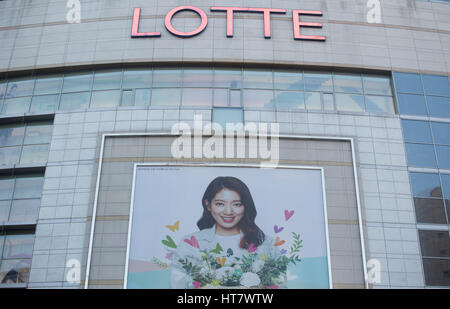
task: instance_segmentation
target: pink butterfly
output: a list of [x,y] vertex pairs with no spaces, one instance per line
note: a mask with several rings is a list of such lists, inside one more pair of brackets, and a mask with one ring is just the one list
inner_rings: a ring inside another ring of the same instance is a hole
[[188,243],[190,245],[195,248],[198,248],[199,250],[199,245],[198,241],[195,236],[191,236],[190,240],[188,239],[184,239],[184,242]]
[[171,260],[173,255],[173,253],[166,253],[165,259],[166,258],[167,260]]

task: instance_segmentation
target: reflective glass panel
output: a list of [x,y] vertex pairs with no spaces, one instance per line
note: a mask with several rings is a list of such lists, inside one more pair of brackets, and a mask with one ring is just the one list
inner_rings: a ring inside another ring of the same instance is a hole
[[5,82],[0,82],[0,103],[1,101],[4,97],[6,92],[7,83]]
[[136,89],[135,92],[135,101],[134,105],[137,106],[144,107],[149,105],[150,103],[151,92],[150,89]]
[[204,88],[183,88],[182,97],[182,106],[193,106],[210,107],[212,104],[212,89]]
[[363,80],[364,90],[365,94],[384,95],[388,95],[388,96],[392,95],[392,90],[391,86],[390,79],[389,77],[376,76],[368,75],[363,75]]
[[274,71],[274,88],[280,90],[299,90],[303,91],[304,89],[303,73],[302,72],[294,71]]
[[60,76],[46,76],[37,79],[36,82],[34,90],[34,95],[59,94],[60,93],[62,85],[62,77]]
[[244,77],[244,88],[252,88],[269,89],[273,89],[273,80],[272,71],[268,71],[263,69],[260,70],[256,69],[244,69],[243,75]]
[[134,106],[134,91],[132,90],[123,90],[122,93],[121,106]]
[[274,103],[273,91],[271,90],[252,90],[246,89],[243,93],[243,103],[244,107],[251,108],[258,108],[273,109],[275,104]]
[[322,110],[321,98],[321,94],[317,92],[305,92],[304,96],[305,100],[305,106],[307,110]]
[[88,92],[83,92],[81,93],[72,93],[64,94],[61,96],[61,100],[59,109],[65,111],[83,109],[87,108],[89,104],[90,97],[90,93]]
[[450,123],[432,122],[431,121],[431,126],[435,143],[437,144],[450,145]]
[[3,259],[19,259],[30,258],[32,257],[32,253],[34,241],[34,235],[7,235],[5,241],[3,255]]
[[54,94],[56,95],[33,96],[31,105],[30,112],[35,113],[46,113],[44,112],[52,113],[57,109],[59,100],[59,94]]
[[32,222],[37,221],[40,204],[40,199],[26,199],[24,200],[14,200],[13,199],[9,218],[9,222]]
[[153,87],[181,87],[182,83],[182,71],[181,69],[171,68],[155,68],[153,72]]
[[408,166],[415,167],[433,168],[437,168],[435,152],[434,151],[434,145],[415,144],[411,144],[407,143],[405,144],[408,163]]
[[229,123],[243,123],[243,110],[240,108],[214,108],[213,111],[213,122],[220,124],[222,126],[223,130],[226,130],[226,124]]
[[424,121],[406,120],[402,120],[403,133],[405,142],[420,143],[427,143],[432,144],[432,138],[430,126],[428,122]]
[[427,75],[422,75],[422,78],[426,94],[429,95],[445,96],[450,97],[450,87],[449,80],[447,76]]
[[334,103],[334,98],[333,94],[323,93],[322,96],[324,108],[324,110],[329,111],[333,111],[335,110]]
[[33,123],[27,125],[26,130],[24,142],[24,144],[39,144],[50,143],[52,135],[53,125],[45,123]]
[[35,81],[36,80],[28,78],[24,79],[23,78],[21,79],[17,79],[9,80],[6,94],[6,98],[11,98],[15,97],[28,96],[32,95]]
[[4,126],[0,126],[0,146],[8,146],[21,145],[23,141],[25,131],[25,127],[17,125],[2,125]]
[[446,146],[436,145],[436,152],[438,160],[438,164],[439,168],[444,169],[450,169],[450,146]]
[[366,95],[365,97],[366,111],[371,113],[392,114],[394,113],[394,105],[392,97],[382,96],[370,96]]
[[444,207],[444,201],[441,199],[414,198],[414,202],[415,208],[416,219],[418,223],[444,224],[446,224],[445,212]]
[[179,88],[162,88],[158,89],[154,89],[152,90],[151,99],[151,106],[178,106],[180,105],[181,93],[181,89]]
[[291,91],[277,91],[276,93],[275,91],[276,105],[277,109],[305,109],[304,97],[304,93],[303,92]]
[[419,230],[419,237],[421,246],[422,256],[427,257],[450,257],[450,236],[449,231],[437,231]]
[[31,98],[32,97],[19,97],[21,98],[5,99],[4,102],[2,110],[2,114],[8,115],[15,114],[20,114],[28,112],[30,108]]
[[420,76],[419,74],[394,72],[394,78],[396,90],[399,92],[410,93],[415,93],[422,94],[423,90]]
[[450,198],[450,175],[448,174],[441,174],[442,183],[443,193],[444,197],[448,199]]
[[148,88],[150,88],[152,84],[152,70],[129,69],[129,70],[124,71],[122,89]]
[[442,197],[442,192],[440,180],[438,174],[424,173],[410,173],[411,184],[414,197],[438,197],[436,198]]
[[49,149],[49,144],[45,144],[47,145],[31,145],[27,146],[27,145],[23,146],[22,152],[20,160],[20,164],[43,164],[47,162]]
[[235,89],[237,88],[241,88],[242,84],[242,72],[241,70],[233,69],[219,68],[221,69],[215,69],[214,76],[214,83],[215,87],[222,87]]
[[360,75],[350,74],[341,74],[335,73],[333,77],[334,79],[334,90],[337,92],[342,92],[351,93],[362,94],[363,92],[363,88],[362,79]]
[[427,116],[428,114],[424,96],[422,95],[408,94],[401,94],[399,93],[397,97],[398,99],[399,111],[401,114],[416,115]]
[[31,266],[31,259],[16,259],[12,260],[3,260],[0,267],[0,284],[15,284],[26,283],[29,281],[29,277]]
[[41,196],[43,184],[43,177],[17,177],[16,180],[16,184],[14,194],[14,199],[36,198],[40,198]]
[[21,149],[21,147],[4,147],[0,148],[0,166],[6,167],[10,167],[18,163]]
[[336,96],[336,107],[338,111],[357,112],[363,112],[365,111],[364,104],[364,96],[360,95],[344,94],[340,93],[336,93],[335,98]]
[[15,182],[13,178],[2,178],[4,179],[0,179],[0,200],[2,200],[11,199],[14,189],[14,184]]
[[75,73],[71,74],[66,74],[64,78],[63,88],[63,92],[73,92],[90,91],[92,83],[93,75],[92,73]]
[[441,117],[450,118],[450,99],[449,97],[445,97],[427,96],[427,101],[429,113],[431,117]]
[[304,74],[305,86],[305,90],[308,91],[318,91],[333,92],[333,88],[332,75],[328,73],[322,73],[306,72],[306,70]]
[[228,105],[228,89],[219,89],[215,88],[217,89],[213,89],[213,98],[214,106],[219,107],[227,107]]
[[241,101],[241,91],[239,90],[230,90],[229,94],[230,98],[230,106],[233,107],[240,107],[242,106]]
[[439,259],[423,258],[423,264],[425,279],[425,284],[431,286],[450,286],[450,277],[449,273],[450,265],[450,259]]
[[121,71],[117,72],[118,71],[108,71],[104,72],[95,72],[94,77],[93,90],[99,90],[116,89],[120,89],[121,85],[122,73]]
[[90,107],[92,108],[103,107],[115,107],[119,105],[121,91],[119,90],[109,90],[105,91],[93,91],[92,94]]
[[[2,224],[2,222],[7,222],[9,218],[10,209],[11,205],[11,200],[0,200],[0,224]],[[0,243],[0,250],[2,244]],[[0,236],[0,242],[2,240]],[[1,254],[1,249],[0,252]]]
[[183,74],[183,87],[212,87],[214,83],[214,73],[212,69],[206,68],[200,68],[196,69],[190,68],[185,68]]

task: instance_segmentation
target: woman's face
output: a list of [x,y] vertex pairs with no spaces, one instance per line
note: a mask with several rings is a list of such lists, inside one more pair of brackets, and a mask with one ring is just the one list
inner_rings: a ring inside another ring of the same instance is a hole
[[218,192],[214,197],[207,207],[216,222],[218,227],[225,230],[230,230],[237,229],[237,225],[244,216],[244,207],[241,202],[240,195],[235,191],[225,188]]

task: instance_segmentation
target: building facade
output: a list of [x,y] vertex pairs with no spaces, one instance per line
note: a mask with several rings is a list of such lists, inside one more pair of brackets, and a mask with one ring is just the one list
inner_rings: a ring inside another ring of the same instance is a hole
[[0,6],[0,288],[123,288],[126,284],[129,254],[135,164],[181,164],[202,166],[228,164],[238,167],[265,161],[261,156],[232,158],[199,156],[191,158],[175,158],[171,149],[178,136],[172,129],[180,122],[191,125],[239,123],[243,125],[278,124],[279,133],[279,164],[286,166],[318,167],[323,170],[330,286],[334,288],[449,288],[450,281],[450,2],[443,1],[401,0],[232,1],[176,1],[102,0],[58,1],[2,0]]

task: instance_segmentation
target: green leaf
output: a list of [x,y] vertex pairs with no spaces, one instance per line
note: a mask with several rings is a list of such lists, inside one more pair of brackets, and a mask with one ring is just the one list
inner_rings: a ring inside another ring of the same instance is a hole
[[215,249],[210,251],[211,253],[220,254],[223,250],[223,249],[218,242]]
[[170,248],[176,249],[177,247],[177,246],[172,238],[168,235],[166,236],[166,240],[162,240],[162,243],[166,246]]
[[232,256],[234,253],[232,249],[230,247],[227,251],[227,253],[228,257]]

